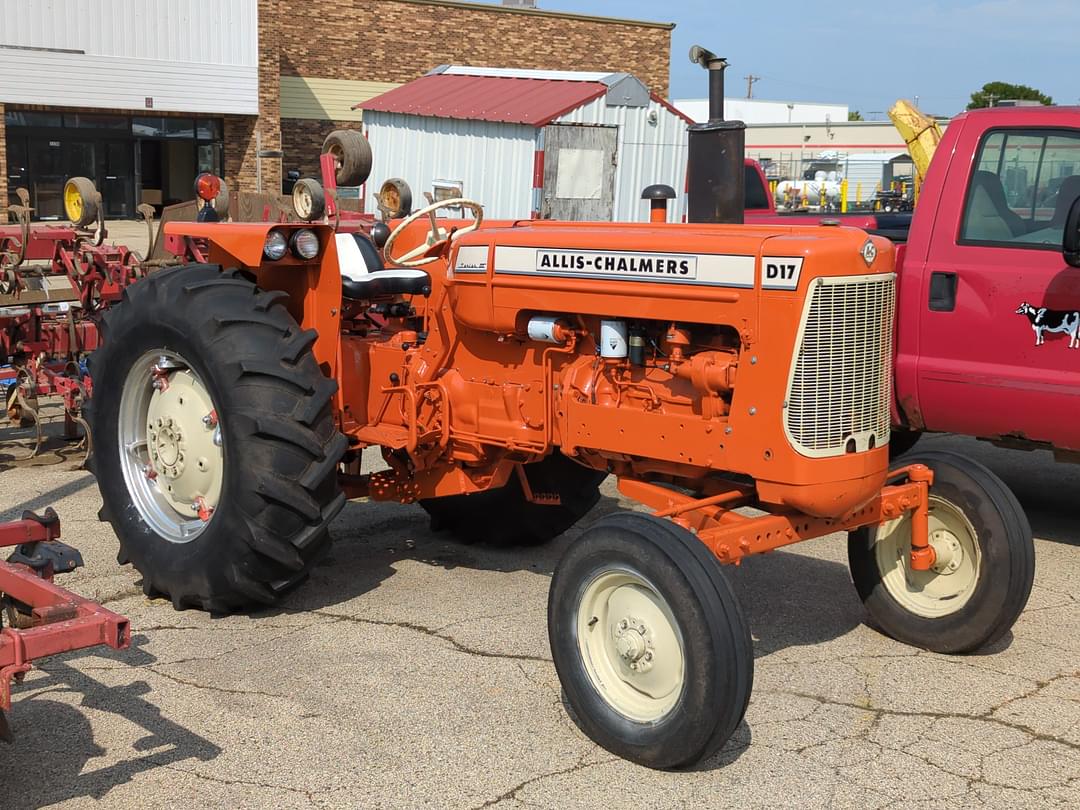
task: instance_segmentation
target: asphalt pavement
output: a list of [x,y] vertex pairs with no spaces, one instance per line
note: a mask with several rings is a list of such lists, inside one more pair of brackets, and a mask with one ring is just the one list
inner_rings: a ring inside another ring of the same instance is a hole
[[113,530],[96,519],[100,501],[92,476],[73,467],[79,455],[55,438],[38,460],[20,462],[12,431],[0,428],[0,520],[53,505],[62,517],[64,539],[80,548],[87,564],[62,584],[130,617],[135,640],[128,652],[82,651],[44,660],[17,689],[10,719],[16,742],[0,748],[0,808],[332,808],[631,807],[1080,808],[1080,466],[1056,465],[1047,454],[1006,451],[968,440],[931,436],[926,445],[961,450],[987,463],[1012,486],[1027,510],[1037,538],[1036,587],[1013,633],[982,654],[957,658],[904,647],[869,628],[848,574],[843,537],[832,536],[747,561],[727,571],[751,622],[756,658],[755,688],[745,721],[718,755],[689,772],[654,772],[615,758],[585,738],[564,705],[546,638],[546,598],[551,572],[563,549],[597,516],[628,505],[607,481],[601,504],[577,527],[541,550],[505,551],[460,544],[432,531],[419,507],[353,502],[333,524],[334,546],[309,580],[276,610],[219,619],[143,597],[137,572],[117,564]]

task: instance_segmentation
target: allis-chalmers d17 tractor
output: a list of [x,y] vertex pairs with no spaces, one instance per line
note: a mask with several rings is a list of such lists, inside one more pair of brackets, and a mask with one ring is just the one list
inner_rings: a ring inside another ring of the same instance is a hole
[[[349,497],[417,503],[440,525],[474,541],[531,544],[553,538],[587,514],[606,475],[648,511],[623,511],[595,521],[570,545],[553,575],[548,606],[550,649],[568,699],[592,739],[621,756],[654,767],[689,766],[716,751],[740,724],[752,690],[753,652],[748,625],[719,564],[842,530],[847,532],[853,582],[875,624],[908,644],[949,653],[970,651],[1001,637],[1021,613],[1033,580],[1033,549],[1029,525],[1011,493],[983,467],[959,457],[933,452],[890,472],[888,453],[895,281],[892,245],[855,229],[697,224],[482,223],[482,208],[472,201],[450,200],[368,234],[336,232],[330,224],[172,223],[165,230],[175,246],[190,239],[208,245],[208,263],[164,269],[125,289],[125,299],[106,314],[102,348],[92,358],[96,475],[121,554],[142,573],[145,592],[168,596],[176,607],[223,611],[272,603],[306,576],[329,542],[327,526]],[[382,455],[388,468],[361,475],[364,450]],[[443,206],[470,210],[472,221],[429,217]]]

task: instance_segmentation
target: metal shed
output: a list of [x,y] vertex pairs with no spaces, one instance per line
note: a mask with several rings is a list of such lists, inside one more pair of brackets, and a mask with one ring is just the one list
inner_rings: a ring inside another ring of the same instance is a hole
[[639,80],[628,73],[595,73],[442,66],[422,77],[363,103],[363,123],[375,157],[368,190],[377,189],[390,177],[406,179],[414,193],[414,207],[418,207],[424,190],[441,197],[459,189],[462,196],[482,202],[487,217],[501,219],[546,218],[565,220],[648,221],[648,204],[640,199],[643,188],[656,183],[669,184],[681,193],[668,213],[670,221],[680,221],[685,211],[688,118],[652,92]]

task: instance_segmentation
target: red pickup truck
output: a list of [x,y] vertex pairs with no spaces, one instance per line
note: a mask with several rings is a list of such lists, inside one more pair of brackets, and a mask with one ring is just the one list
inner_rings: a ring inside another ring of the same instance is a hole
[[932,161],[905,242],[898,246],[898,302],[895,381],[895,439],[898,445],[924,430],[967,434],[1015,447],[1052,449],[1058,459],[1080,461],[1080,157],[1080,107],[1016,107],[973,111],[953,118]]
[[822,218],[747,210],[747,223],[808,222],[850,225],[891,238],[897,245],[898,288],[893,446],[898,453],[913,445],[922,431],[950,432],[983,438],[1008,447],[1051,449],[1059,460],[1080,461],[1080,157],[1080,107],[1013,107],[971,111],[952,119],[932,161],[914,214],[868,214]]
[[914,214],[857,214],[831,217],[777,214],[773,205],[750,204],[769,190],[758,167],[746,169],[748,223],[838,222],[891,238],[897,245],[898,298],[893,445],[897,453],[910,447],[924,430],[977,436],[1009,447],[1051,449],[1059,460],[1080,461],[1080,206],[1080,107],[1013,107],[972,111],[952,119],[932,161]]

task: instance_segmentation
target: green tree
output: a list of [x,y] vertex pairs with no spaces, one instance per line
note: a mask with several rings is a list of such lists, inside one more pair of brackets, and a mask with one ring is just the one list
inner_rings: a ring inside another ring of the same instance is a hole
[[985,84],[982,88],[971,95],[971,102],[966,106],[969,110],[994,106],[1003,99],[1035,100],[1045,105],[1052,105],[1053,101],[1051,97],[1034,88],[1024,85],[997,81]]
[[848,121],[863,121],[864,119],[860,111],[856,110],[848,112]]

